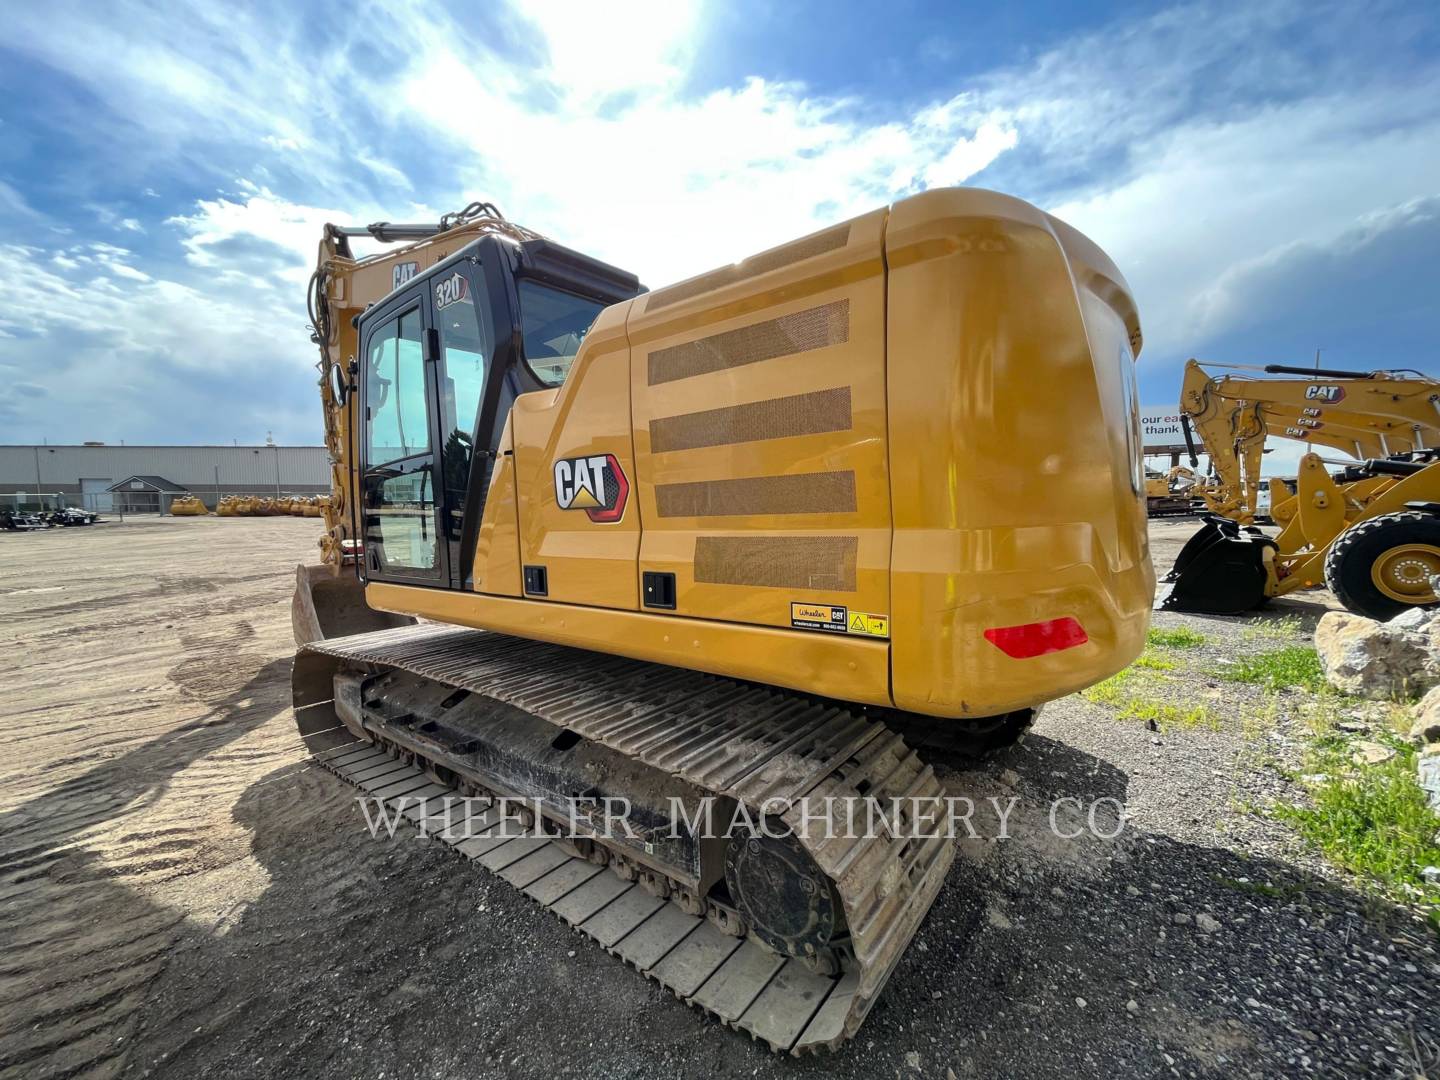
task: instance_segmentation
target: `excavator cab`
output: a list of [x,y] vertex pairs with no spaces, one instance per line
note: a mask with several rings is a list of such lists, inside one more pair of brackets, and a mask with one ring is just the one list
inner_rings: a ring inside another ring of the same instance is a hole
[[320,640],[412,623],[413,619],[368,608],[361,590],[365,581],[389,582],[459,590],[471,586],[476,538],[504,423],[518,394],[560,386],[599,310],[644,291],[636,276],[546,239],[519,241],[489,234],[471,242],[424,271],[395,276],[399,286],[356,318],[357,354],[334,388],[342,403],[353,394],[358,501],[349,527],[361,581],[345,567],[337,576],[322,566],[300,566],[293,620],[297,643]]

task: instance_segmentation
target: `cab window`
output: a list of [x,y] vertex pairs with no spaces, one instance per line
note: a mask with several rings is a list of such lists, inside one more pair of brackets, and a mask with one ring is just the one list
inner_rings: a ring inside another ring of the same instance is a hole
[[473,268],[476,288],[471,288],[469,278],[457,283],[459,273],[435,286],[435,303],[442,358],[441,402],[442,456],[444,482],[451,519],[457,523],[463,516],[477,417],[484,394],[488,364],[494,347],[495,338],[488,308],[484,303],[476,303],[476,296],[484,297],[483,279],[478,268]]
[[604,304],[527,280],[518,283],[522,333],[525,356],[531,369],[544,385],[555,388],[563,383],[585,336]]

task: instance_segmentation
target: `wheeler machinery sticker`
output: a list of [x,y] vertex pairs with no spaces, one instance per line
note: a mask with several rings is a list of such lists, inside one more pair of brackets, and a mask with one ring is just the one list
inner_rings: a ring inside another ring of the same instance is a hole
[[627,479],[613,453],[557,460],[554,466],[554,482],[557,505],[562,509],[583,509],[593,523],[613,523],[621,520],[627,500],[629,487]]
[[888,616],[851,611],[844,606],[791,602],[792,626],[796,628],[879,637],[888,637]]

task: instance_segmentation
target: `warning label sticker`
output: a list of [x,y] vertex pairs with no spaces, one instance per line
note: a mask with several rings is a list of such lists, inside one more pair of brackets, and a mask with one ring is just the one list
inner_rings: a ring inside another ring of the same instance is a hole
[[884,615],[878,615],[851,611],[848,617],[847,632],[855,634],[861,634],[878,637],[888,637],[888,617]]
[[855,634],[877,637],[888,637],[888,616],[849,611],[845,606],[791,602],[792,627],[803,629]]

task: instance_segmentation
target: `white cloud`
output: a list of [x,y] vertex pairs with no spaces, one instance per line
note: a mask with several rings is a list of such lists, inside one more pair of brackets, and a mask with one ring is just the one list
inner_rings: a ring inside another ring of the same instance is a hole
[[[1359,12],[1335,11],[1323,19],[1292,3],[1182,7],[1121,21],[1015,64],[938,88],[930,101],[904,108],[754,75],[696,91],[689,79],[702,52],[718,48],[699,3],[537,3],[518,13],[486,8],[483,28],[453,19],[434,5],[365,6],[317,45],[302,14],[194,4],[166,11],[122,1],[64,21],[23,6],[14,13],[10,46],[86,86],[115,112],[111,126],[134,122],[147,137],[124,152],[130,191],[175,190],[172,173],[202,178],[214,194],[169,210],[164,230],[152,225],[146,257],[63,244],[23,249],[20,257],[49,268],[65,304],[89,274],[126,293],[120,337],[142,348],[141,322],[163,298],[209,314],[258,328],[273,356],[308,364],[301,295],[324,221],[430,220],[477,197],[493,200],[515,219],[663,285],[931,186],[982,180],[1038,202],[1088,233],[1113,255],[1137,291],[1148,342],[1141,376],[1179,358],[1265,308],[1252,270],[1341,243],[1359,224],[1436,192],[1440,169],[1440,79],[1433,65],[1397,79],[1363,61],[1381,55],[1385,26]],[[0,185],[0,211],[31,212],[19,193]],[[104,208],[121,232],[140,222]],[[385,64],[374,63],[374,42],[384,42]],[[282,338],[275,313],[295,327]],[[1160,375],[1178,385],[1178,366]]]

